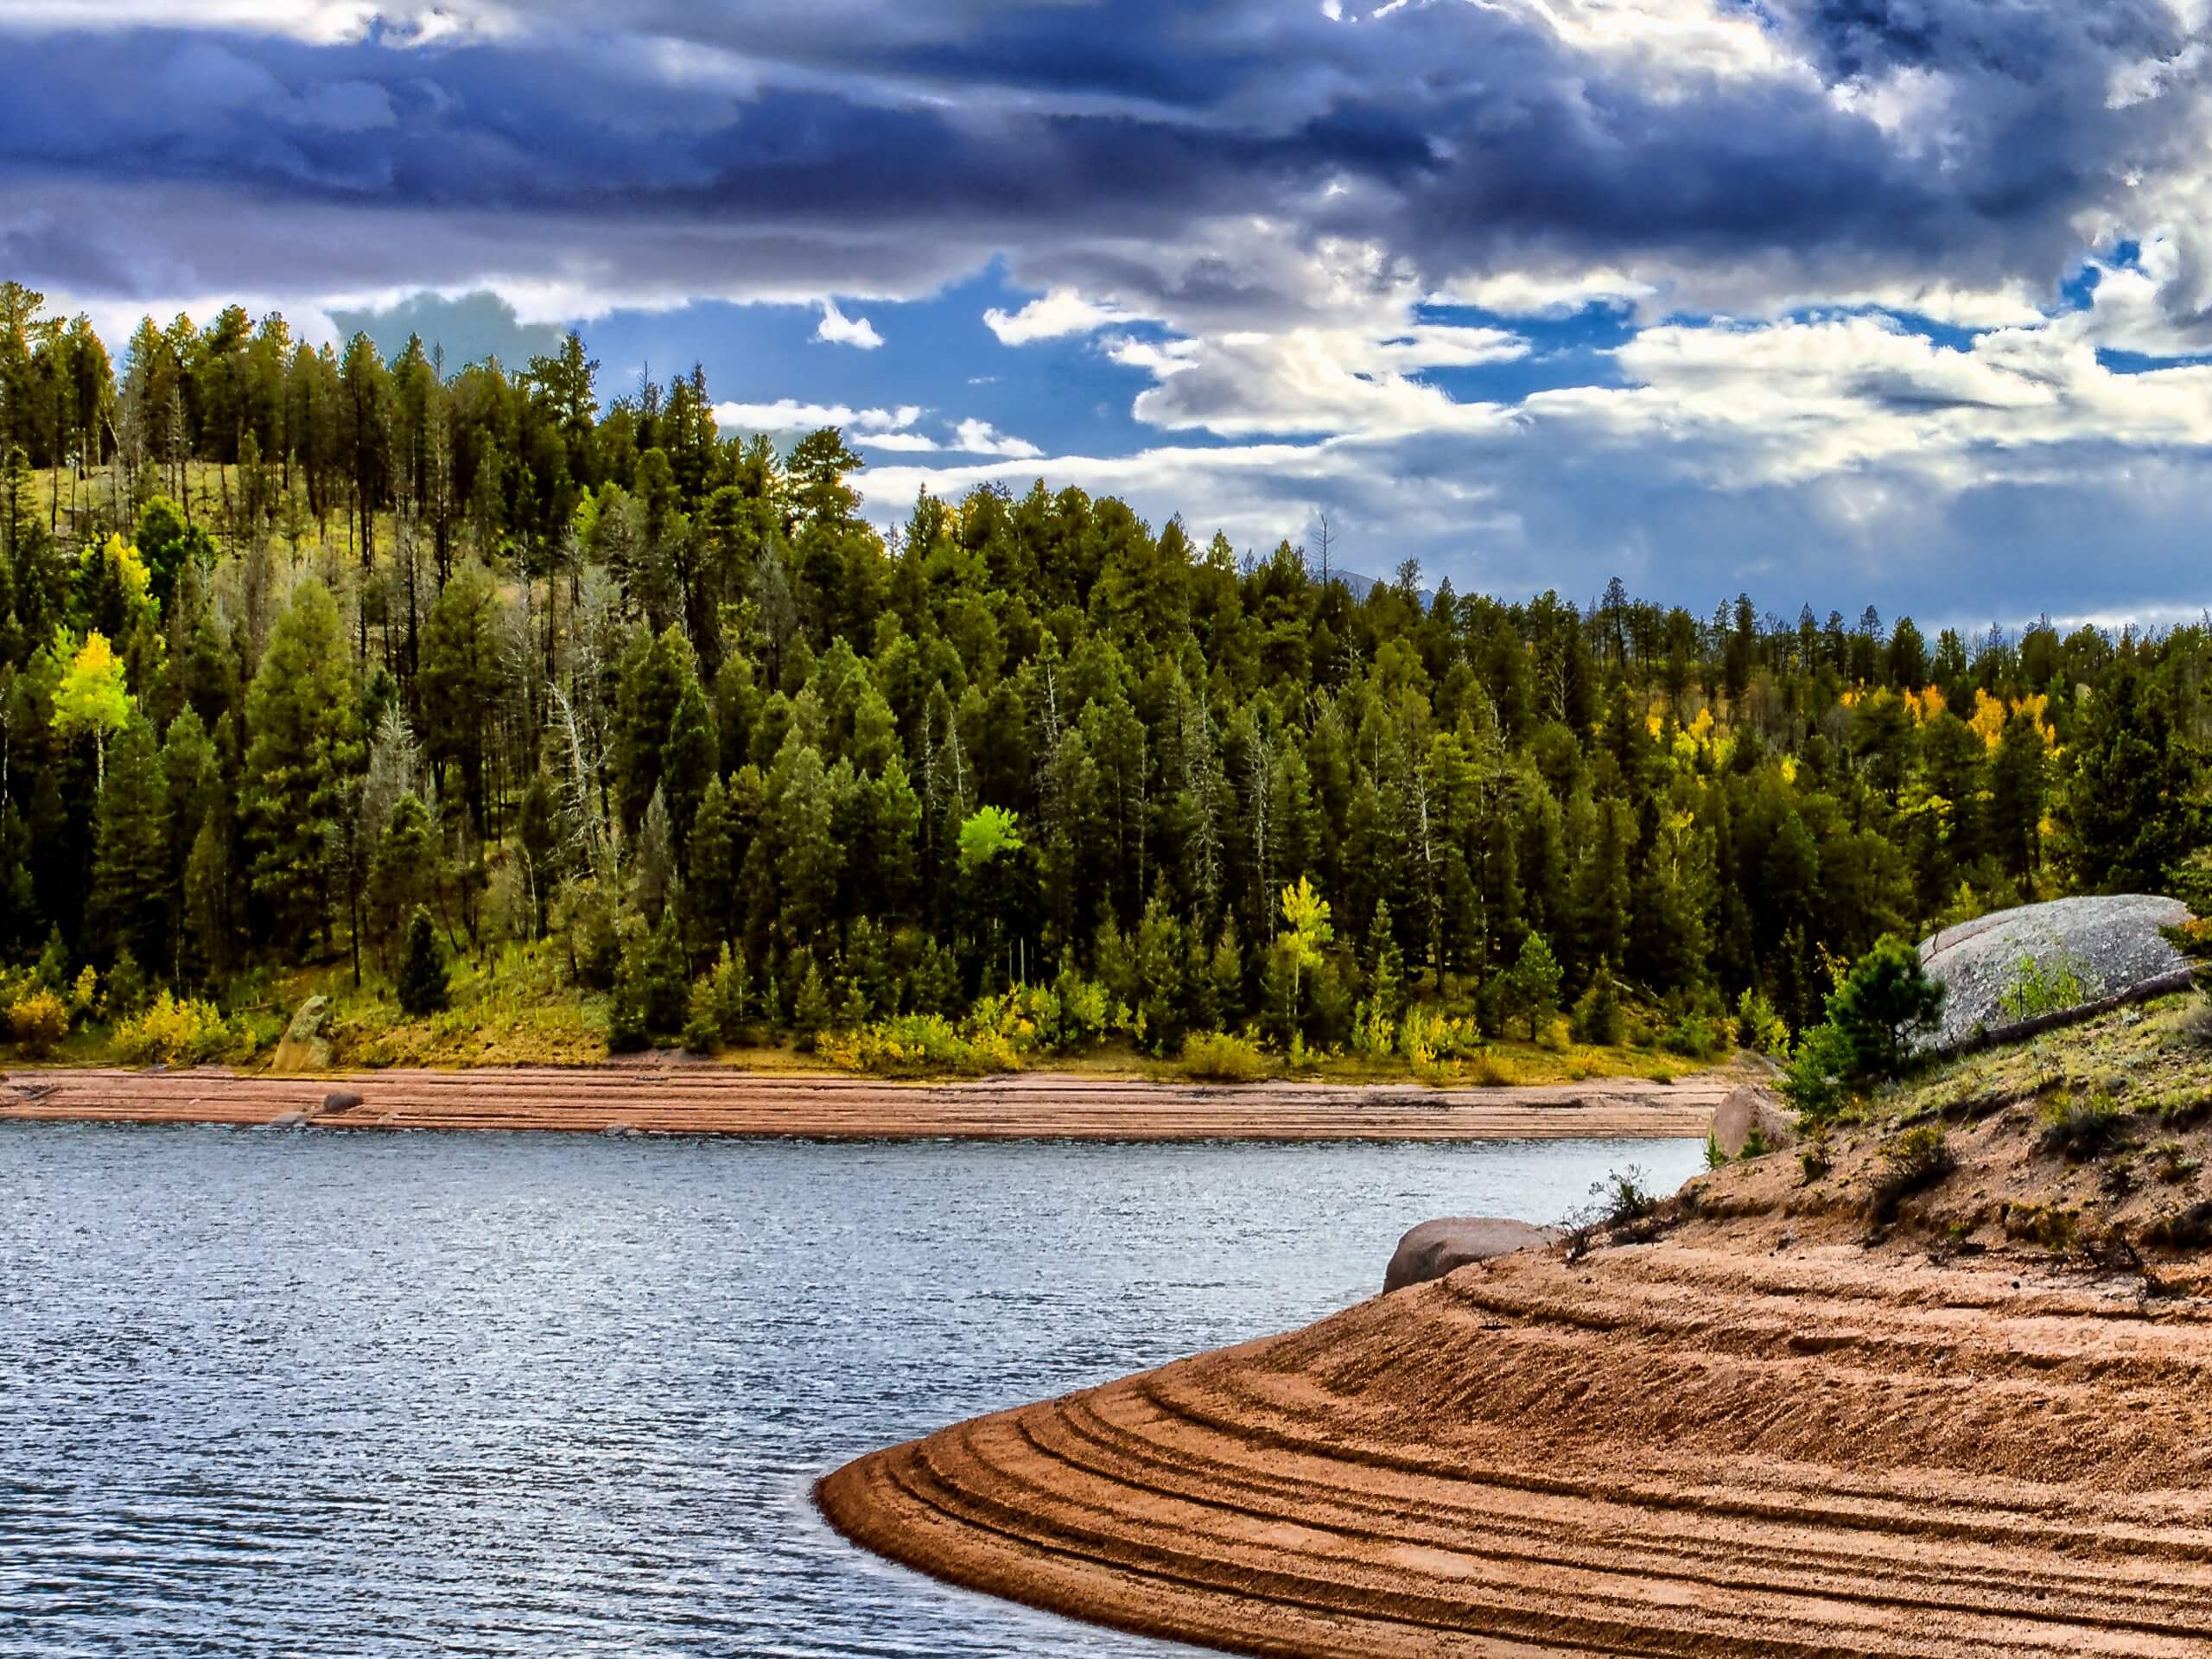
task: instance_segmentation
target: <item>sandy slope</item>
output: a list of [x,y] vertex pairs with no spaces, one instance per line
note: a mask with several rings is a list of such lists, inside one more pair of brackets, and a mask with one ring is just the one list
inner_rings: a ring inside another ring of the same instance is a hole
[[[1160,1141],[1208,1138],[1452,1140],[1602,1136],[1700,1137],[1718,1102],[1739,1078],[1719,1073],[1662,1085],[1638,1079],[1459,1090],[1281,1083],[1230,1088],[1037,1074],[948,1084],[893,1084],[855,1077],[759,1076],[710,1066],[613,1066],[386,1072],[308,1078],[239,1077],[219,1069],[166,1072],[57,1070],[12,1071],[0,1086],[0,1122],[31,1118],[262,1124],[300,1115],[320,1128],[541,1129],[845,1138],[1036,1137]],[[363,1103],[341,1112],[322,1109],[332,1090],[358,1092]]]
[[[1838,1138],[1833,1171],[1809,1181],[1786,1154],[1700,1180],[1692,1203],[1583,1256],[1524,1252],[1367,1303],[1309,1328],[971,1423],[860,1460],[826,1478],[817,1497],[831,1522],[867,1548],[961,1583],[1081,1617],[1249,1653],[1354,1659],[1547,1655],[2200,1655],[2212,1651],[2212,1302],[2175,1294],[2203,1260],[2169,1251],[2146,1278],[2022,1238],[2068,1192],[2096,1192],[2101,1171],[2040,1150],[2025,1113],[1996,1107],[1953,1130],[1958,1166],[1878,1228],[1869,1202],[1889,1132]],[[2107,1207],[2130,1226],[2193,1198],[2153,1179]]]

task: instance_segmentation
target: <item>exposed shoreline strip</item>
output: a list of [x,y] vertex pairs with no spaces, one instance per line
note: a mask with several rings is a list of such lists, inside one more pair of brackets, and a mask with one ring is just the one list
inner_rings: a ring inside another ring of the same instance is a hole
[[[1116,1141],[1473,1141],[1590,1138],[1703,1138],[1718,1103],[1741,1078],[1713,1072],[1662,1085],[1636,1077],[1446,1091],[1412,1084],[1348,1085],[1284,1082],[1227,1086],[1046,1073],[916,1085],[837,1076],[775,1076],[704,1065],[386,1071],[298,1077],[241,1076],[219,1067],[173,1071],[50,1069],[14,1070],[0,1084],[0,1122],[60,1121],[382,1129],[522,1130],[839,1140],[1068,1139]],[[333,1094],[359,1095],[359,1106],[327,1108]]]

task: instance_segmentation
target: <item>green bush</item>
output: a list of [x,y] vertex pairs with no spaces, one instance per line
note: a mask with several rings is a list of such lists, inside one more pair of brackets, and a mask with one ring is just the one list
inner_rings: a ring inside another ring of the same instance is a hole
[[1619,1001],[1617,981],[1609,960],[1601,959],[1590,987],[1574,1006],[1573,1033],[1578,1041],[1599,1046],[1617,1046],[1624,1039],[1624,1022]]
[[1796,1111],[1801,1125],[1812,1127],[1834,1120],[1849,1097],[1848,1080],[1854,1058],[1853,1045],[1840,1027],[1831,1021],[1810,1028],[1801,1036],[1777,1084],[1778,1090]]
[[1722,1046],[1720,1037],[1711,1022],[1700,1014],[1689,1011],[1680,1016],[1661,1038],[1659,1045],[1663,1051],[1686,1058],[1702,1060],[1713,1058],[1719,1052]]
[[2072,1008],[2088,1000],[2094,988],[2087,963],[2072,953],[2059,953],[2044,961],[2029,954],[2022,956],[1999,1000],[1999,1007],[2011,1020],[2023,1020]]
[[1250,1083],[1265,1079],[1272,1071],[1271,1062],[1257,1043],[1247,1037],[1220,1033],[1199,1033],[1186,1038],[1180,1054],[1180,1067],[1186,1075],[1204,1081],[1227,1083]]

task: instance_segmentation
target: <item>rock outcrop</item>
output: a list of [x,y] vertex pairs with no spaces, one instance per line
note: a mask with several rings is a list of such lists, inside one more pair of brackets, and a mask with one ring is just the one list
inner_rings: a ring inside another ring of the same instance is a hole
[[281,1074],[326,1071],[332,1065],[333,1055],[325,1034],[330,1010],[328,998],[316,995],[305,1000],[294,1014],[271,1058],[271,1070]]
[[1516,1220],[1488,1217],[1446,1217],[1425,1222],[1408,1230],[1401,1240],[1388,1267],[1383,1288],[1386,1294],[1442,1277],[1462,1266],[1551,1243],[1560,1236],[1558,1231]]
[[1729,1158],[1742,1157],[1755,1128],[1770,1150],[1789,1145],[1795,1138],[1794,1116],[1771,1094],[1762,1088],[1745,1086],[1731,1091],[1716,1107],[1711,1137]]
[[1947,1051],[1981,1040],[1995,1040],[2072,1009],[2007,1007],[2007,997],[2019,983],[2024,962],[2035,963],[2047,979],[2069,976],[2080,982],[2080,1009],[2094,1009],[2118,998],[2188,987],[2187,962],[2158,930],[2187,919],[2187,907],[2177,899],[2145,895],[2069,898],[1993,913],[1938,932],[1919,946],[1924,966],[1948,990],[1942,1020],[1930,1046]]

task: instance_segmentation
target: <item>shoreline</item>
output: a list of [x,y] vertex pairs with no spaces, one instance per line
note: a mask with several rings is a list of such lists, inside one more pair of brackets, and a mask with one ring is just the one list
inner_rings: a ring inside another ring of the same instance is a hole
[[2212,1638],[2212,1477],[2202,1446],[2205,1392],[2212,1384],[2212,1307],[2184,1302],[2147,1314],[2132,1291],[2009,1263],[1944,1266],[1829,1243],[1779,1252],[1671,1241],[1597,1251],[1578,1263],[1529,1250],[1364,1303],[1307,1327],[952,1427],[855,1460],[817,1484],[817,1507],[848,1541],[931,1577],[1105,1627],[1236,1653],[1318,1659],[1522,1659],[1598,1652],[1651,1656],[1942,1656],[1961,1659],[2201,1654]]
[[[2107,1015],[2055,1082],[2029,1054],[1961,1064],[1883,1116],[1836,1122],[1817,1141],[1699,1175],[1672,1198],[1624,1206],[1574,1235],[1375,1297],[1311,1325],[966,1422],[856,1459],[817,1483],[815,1501],[830,1527],[858,1547],[950,1583],[1135,1633],[1279,1659],[1522,1659],[1573,1655],[1899,1659],[2174,1659],[2212,1650],[2212,1209],[2198,1175],[2212,1165],[2212,1107],[2195,1049],[2177,1047],[2177,1013],[2163,1026]],[[2132,1058],[2129,1108],[2091,1109],[2081,1121],[2107,1138],[2066,1151],[2067,1078],[2113,1076]]]
[[[1110,1141],[1487,1141],[1601,1138],[1702,1139],[1720,1099],[1746,1079],[1740,1072],[1717,1070],[1662,1084],[1636,1077],[1442,1090],[1417,1084],[1348,1085],[1293,1082],[1224,1085],[1038,1072],[957,1082],[912,1083],[832,1075],[770,1075],[702,1065],[389,1071],[279,1077],[238,1074],[222,1067],[168,1071],[22,1067],[0,1076],[0,1120],[349,1129],[510,1130],[817,1140],[1055,1139]],[[350,1093],[358,1105],[326,1104]]]

